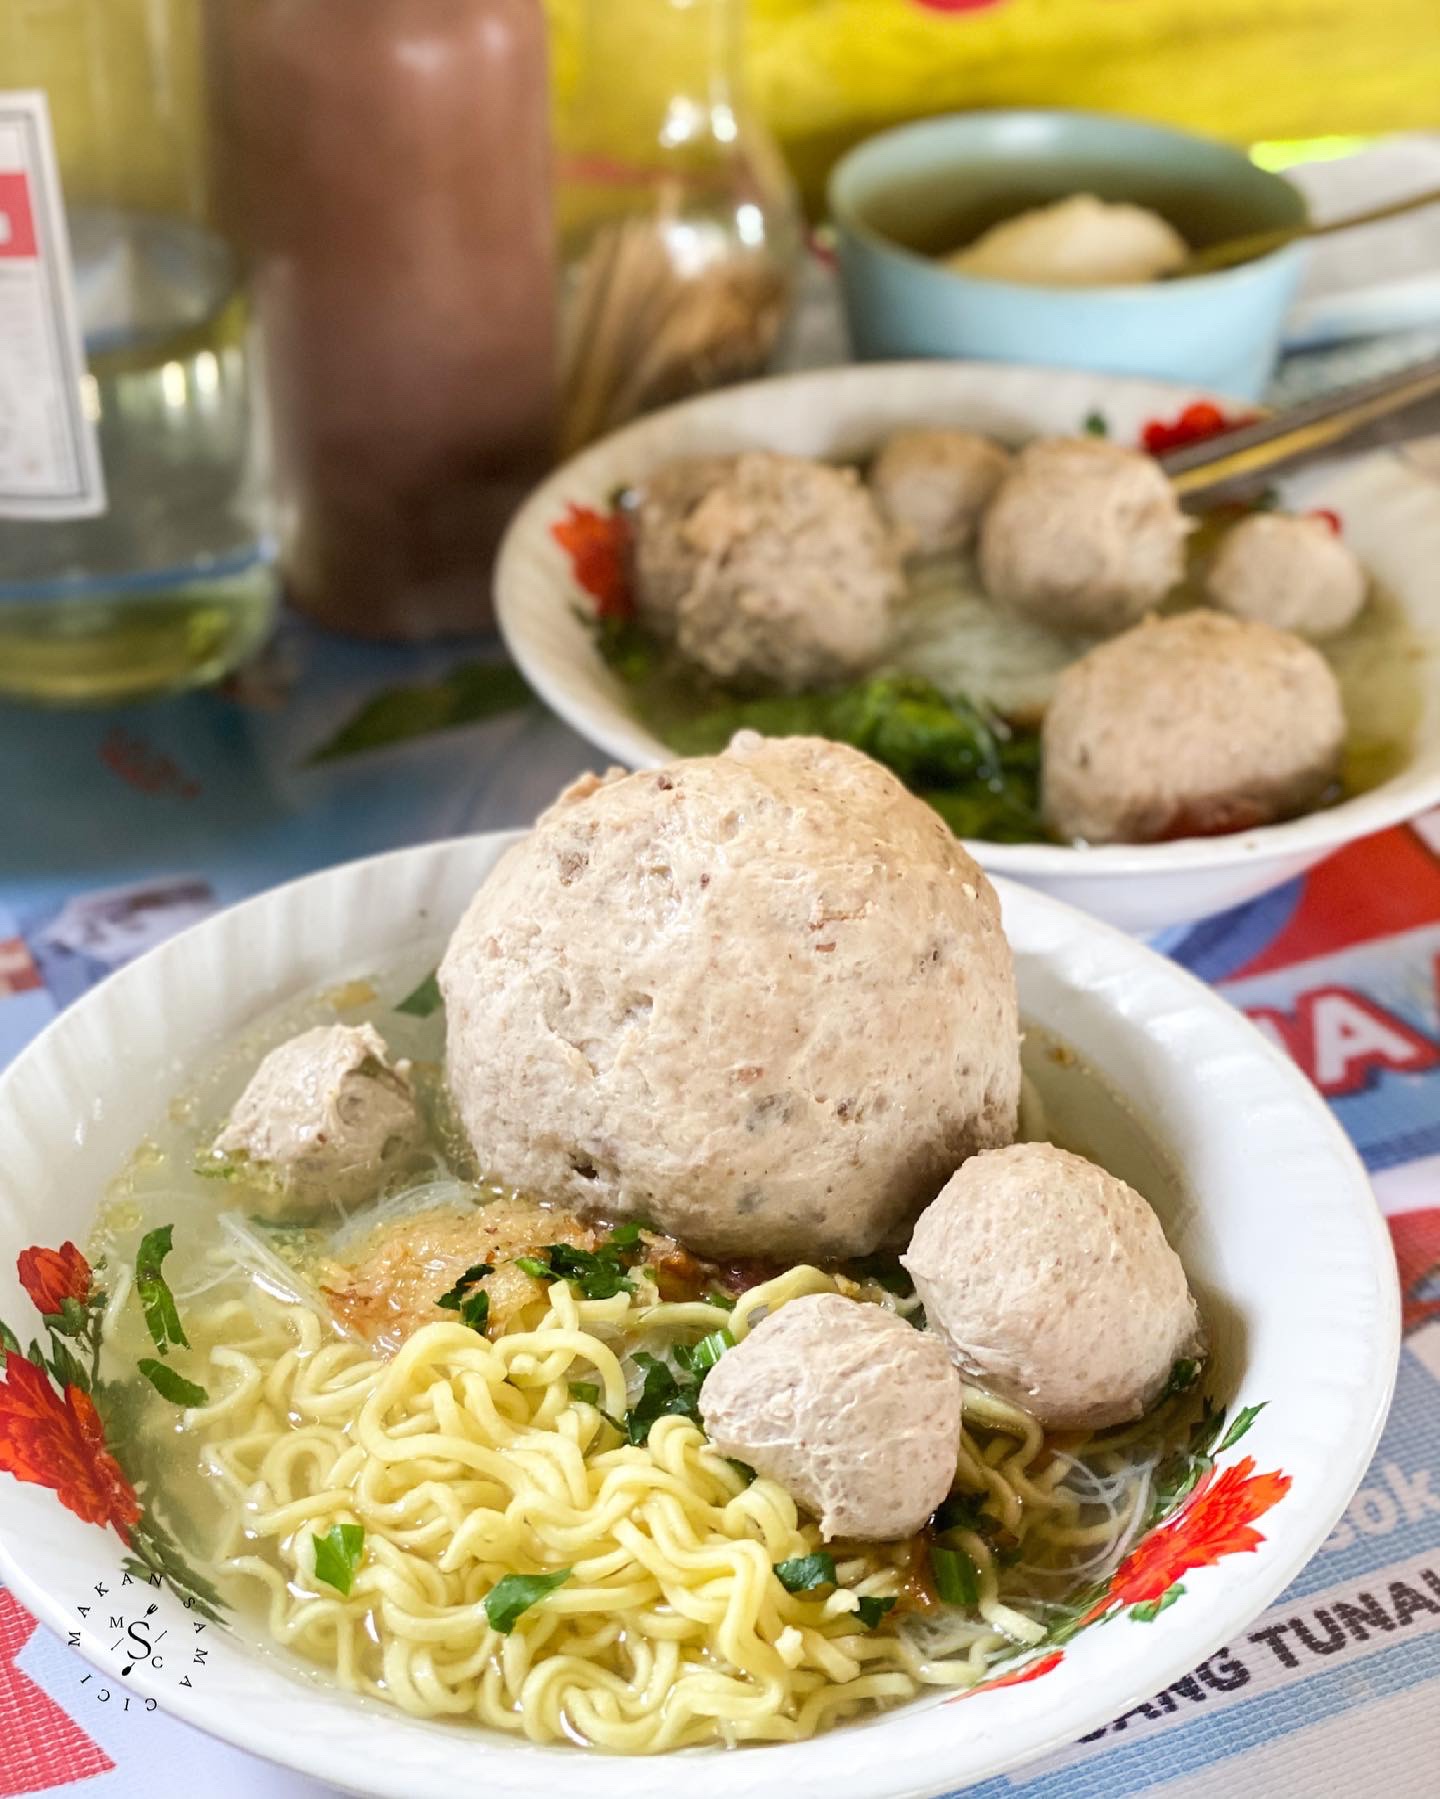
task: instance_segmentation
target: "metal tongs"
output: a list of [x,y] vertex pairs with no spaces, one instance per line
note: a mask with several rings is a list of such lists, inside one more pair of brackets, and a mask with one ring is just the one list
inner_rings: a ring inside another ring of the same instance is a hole
[[[1343,446],[1349,451],[1392,445],[1419,433],[1398,427],[1401,415],[1429,400],[1440,400],[1440,356],[1244,424],[1217,437],[1171,451],[1158,459],[1188,510],[1202,510],[1220,502],[1251,498],[1277,473],[1319,458]],[[1439,408],[1424,428],[1440,431]]]

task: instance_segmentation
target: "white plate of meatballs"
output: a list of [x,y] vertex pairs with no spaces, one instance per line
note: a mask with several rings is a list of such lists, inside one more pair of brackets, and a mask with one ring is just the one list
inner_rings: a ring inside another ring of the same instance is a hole
[[1440,799],[1440,597],[1440,496],[1425,477],[1386,454],[1326,465],[1284,481],[1251,511],[1187,518],[1154,459],[1138,448],[1147,422],[1175,420],[1197,397],[1160,383],[1062,371],[927,362],[834,369],[730,389],[656,414],[582,453],[540,487],[512,526],[496,575],[500,627],[527,680],[564,719],[628,767],[654,766],[676,753],[713,753],[735,728],[831,735],[874,754],[938,808],[986,867],[1032,883],[1130,930],[1152,931],[1236,904],[1288,879],[1342,844],[1417,813]]
[[[1354,1152],[1309,1084],[1244,1020],[1170,963],[1071,907],[987,876],[928,804],[849,745],[748,733],[717,755],[575,783],[528,832],[419,847],[323,873],[224,912],[133,963],[61,1016],[0,1080],[6,1366],[0,1388],[0,1567],[22,1600],[116,1681],[225,1739],[354,1792],[414,1797],[471,1785],[533,1799],[578,1787],[625,1799],[673,1793],[675,1750],[697,1795],[926,1799],[1059,1747],[1187,1672],[1260,1613],[1323,1541],[1370,1460],[1393,1382],[1399,1315],[1387,1236]],[[203,1679],[128,1664],[77,1599],[125,1567],[166,1630],[208,1632]]]

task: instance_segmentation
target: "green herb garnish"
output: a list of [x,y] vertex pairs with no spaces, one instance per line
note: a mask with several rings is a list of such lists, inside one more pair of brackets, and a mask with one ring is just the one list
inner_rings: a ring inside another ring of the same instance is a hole
[[484,1263],[478,1263],[470,1266],[460,1275],[452,1287],[438,1299],[437,1304],[442,1308],[459,1310],[468,1291],[493,1271],[492,1266]]
[[165,1356],[172,1345],[188,1346],[188,1340],[182,1328],[173,1295],[162,1273],[162,1263],[171,1250],[173,1225],[167,1225],[150,1231],[141,1239],[136,1258],[136,1288],[149,1332],[161,1356]]
[[438,971],[432,971],[407,995],[393,1007],[395,1012],[421,1018],[428,1018],[442,1005],[442,997],[438,984]]
[[177,1406],[192,1407],[208,1404],[209,1395],[206,1389],[180,1375],[177,1370],[158,1360],[149,1357],[137,1359],[137,1369],[164,1399]]
[[974,1607],[978,1602],[980,1593],[979,1571],[970,1556],[962,1550],[932,1544],[930,1551],[930,1557],[937,1593],[943,1603],[954,1606]]
[[489,1264],[481,1263],[469,1266],[450,1289],[436,1301],[438,1307],[459,1311],[461,1322],[483,1333],[489,1316],[489,1294],[483,1291],[472,1291],[478,1282],[493,1271]]
[[365,1531],[363,1526],[356,1524],[335,1524],[323,1537],[317,1534],[312,1536],[315,1555],[315,1578],[347,1596],[351,1592],[354,1576],[363,1554]]
[[601,1396],[601,1388],[596,1382],[571,1382],[568,1387],[573,1400],[599,1408]]
[[621,1292],[633,1293],[634,1287],[627,1277],[621,1257],[626,1246],[612,1240],[597,1251],[591,1251],[560,1243],[548,1246],[546,1254],[557,1277],[577,1283],[584,1298],[595,1300],[610,1298]]
[[676,1415],[697,1418],[699,1385],[692,1380],[682,1384],[668,1365],[647,1352],[637,1351],[632,1360],[645,1372],[642,1392],[626,1417],[626,1433],[631,1444],[642,1444],[647,1441],[652,1426],[661,1416]]
[[511,1574],[502,1578],[484,1599],[484,1607],[490,1626],[503,1635],[508,1635],[522,1614],[570,1578],[571,1569],[565,1568],[550,1574],[530,1575]]
[[836,1584],[837,1575],[834,1557],[830,1552],[819,1551],[775,1564],[772,1571],[789,1593],[795,1594],[812,1591],[822,1586]]
[[887,1613],[898,1603],[894,1597],[860,1596],[856,1614],[863,1627],[868,1630],[873,1630]]
[[563,1243],[554,1243],[544,1247],[538,1254],[516,1258],[516,1265],[534,1278],[546,1280],[564,1279],[575,1284],[585,1299],[604,1300],[622,1292],[633,1293],[635,1288],[627,1273],[641,1247],[639,1224],[622,1227],[595,1251]]

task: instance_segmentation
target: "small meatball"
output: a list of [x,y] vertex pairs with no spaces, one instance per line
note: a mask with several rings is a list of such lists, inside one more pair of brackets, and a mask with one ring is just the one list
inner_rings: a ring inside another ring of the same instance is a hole
[[990,438],[969,432],[940,429],[915,429],[898,432],[885,443],[870,469],[869,482],[878,504],[908,552],[926,556],[965,549],[973,540],[981,515],[1010,466],[1010,454]]
[[1140,1417],[1159,1397],[1177,1360],[1199,1354],[1202,1330],[1184,1270],[1149,1203],[1127,1184],[1085,1159],[1046,1143],[1026,1143],[976,1156],[962,1165],[919,1219],[903,1262],[913,1279],[931,1331],[943,1339],[960,1370],[1000,1397],[1025,1407],[1050,1429],[1094,1429]]
[[960,273],[1033,285],[1063,287],[1121,285],[1151,282],[1182,267],[1189,252],[1184,239],[1160,214],[1135,204],[1106,202],[1090,194],[1076,194],[998,223],[970,245],[945,258],[946,266]]
[[743,454],[690,513],[679,534],[700,559],[692,582],[676,603],[676,641],[681,652],[721,681],[769,684],[790,692],[841,681],[871,668],[887,647],[903,586],[898,552],[874,502],[855,471],[787,455]]
[[497,863],[455,931],[438,971],[446,1003],[449,1083],[459,1117],[483,1167],[498,1181],[594,1218],[651,1221],[701,1255],[782,1260],[859,1255],[906,1236],[914,1217],[964,1155],[1014,1139],[1021,1076],[1014,970],[994,888],[935,813],[881,766],[843,744],[740,733],[724,753],[573,790]]
[[991,503],[980,526],[979,569],[986,590],[993,600],[1054,629],[1098,635],[1112,634],[1136,622],[1180,581],[1184,567],[1184,543],[1191,528],[1164,473],[1150,456],[1096,439],[1041,439],[1024,447]]
[[1238,617],[1258,621],[1314,640],[1343,631],[1360,613],[1366,599],[1367,577],[1357,557],[1323,518],[1260,513],[1245,519],[1228,532],[1209,570],[1206,589],[1213,604]]
[[367,1025],[315,1027],[283,1043],[262,1060],[212,1147],[215,1156],[248,1165],[265,1176],[273,1192],[271,1213],[293,1217],[317,1215],[328,1206],[346,1208],[373,1196],[404,1156],[423,1140],[423,1125],[408,1076],[409,1063],[390,1064],[384,1038]]
[[895,1540],[917,1532],[948,1494],[956,1473],[961,1421],[961,1384],[940,1340],[882,1308],[831,1293],[794,1299],[767,1318],[716,1364],[701,1389],[699,1411],[714,1446],[788,1489],[799,1505],[817,1518],[824,1538]]
[[1141,843],[1247,829],[1298,814],[1317,803],[1337,776],[1346,721],[1335,675],[1318,651],[1292,635],[1209,611],[1196,610],[1163,620],[1151,620],[1083,656],[1061,675],[1042,727],[1043,808],[1048,824],[1061,837],[1093,843]]
[[632,517],[633,566],[636,606],[645,623],[662,636],[673,637],[679,601],[694,581],[703,553],[686,537],[684,527],[698,504],[733,468],[735,457],[707,456],[681,459],[658,468],[642,483]]

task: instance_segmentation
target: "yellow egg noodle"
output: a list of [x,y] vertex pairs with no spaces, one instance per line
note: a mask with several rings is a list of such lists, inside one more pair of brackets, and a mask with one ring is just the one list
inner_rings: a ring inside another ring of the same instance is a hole
[[[316,1310],[249,1285],[195,1322],[209,1350],[211,1403],[185,1415],[227,1503],[215,1571],[259,1583],[271,1635],[356,1693],[382,1696],[417,1717],[466,1719],[543,1742],[579,1741],[617,1752],[649,1753],[693,1744],[802,1740],[841,1717],[910,1699],[924,1688],[973,1686],[996,1659],[1044,1635],[1049,1590],[1058,1597],[1121,1554],[1145,1512],[1149,1476],[1121,1445],[1085,1462],[1044,1447],[1040,1426],[1022,1410],[968,1387],[955,1490],[982,1497],[1014,1541],[1007,1570],[978,1531],[958,1528],[945,1539],[966,1551],[979,1575],[978,1603],[964,1611],[894,1613],[869,1630],[857,1619],[860,1598],[900,1596],[915,1545],[834,1545],[837,1581],[818,1592],[787,1592],[773,1568],[824,1546],[784,1488],[725,1459],[688,1416],[659,1416],[642,1445],[630,1444],[608,1419],[622,1419],[638,1385],[628,1354],[694,1341],[723,1325],[738,1341],[763,1314],[803,1294],[840,1290],[831,1275],[803,1265],[742,1295],[731,1312],[709,1303],[665,1303],[643,1277],[633,1292],[590,1301],[562,1280],[494,1342],[460,1321],[424,1325],[387,1362],[325,1322]],[[567,1570],[570,1574],[502,1634],[491,1626],[483,1601],[505,1576]],[[364,1549],[348,1596],[315,1579],[315,1541],[340,1523],[364,1526]]]

